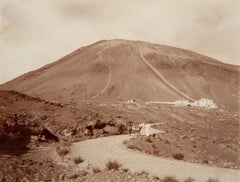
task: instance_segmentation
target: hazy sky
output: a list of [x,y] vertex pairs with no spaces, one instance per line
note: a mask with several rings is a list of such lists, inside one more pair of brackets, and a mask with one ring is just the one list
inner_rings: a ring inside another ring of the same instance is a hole
[[20,75],[54,61],[76,49],[103,39],[113,39],[118,38],[136,40],[140,40],[183,48],[195,51],[217,59],[223,62],[240,65],[240,0],[15,0],[0,0],[0,83],[3,83]]

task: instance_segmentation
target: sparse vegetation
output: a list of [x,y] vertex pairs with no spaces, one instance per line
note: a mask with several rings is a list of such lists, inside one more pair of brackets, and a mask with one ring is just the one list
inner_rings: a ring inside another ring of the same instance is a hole
[[182,153],[177,153],[173,155],[173,158],[179,160],[183,160],[184,156]]
[[76,179],[80,176],[76,173],[72,174],[74,175],[69,176],[69,179],[73,180],[71,179]]
[[185,182],[194,182],[196,180],[194,178],[188,177],[188,178],[183,181]]
[[208,164],[210,162],[207,160],[203,160],[203,161],[204,164]]
[[146,171],[144,170],[139,174],[144,175],[148,175],[150,174]]
[[127,144],[127,147],[130,149],[137,149],[137,147],[133,145],[129,144]]
[[170,176],[166,176],[163,180],[163,182],[178,182],[180,181],[175,178],[176,177]]
[[81,177],[83,177],[89,174],[88,173],[86,170],[82,170],[78,172],[78,175]]
[[147,137],[146,140],[146,142],[151,143],[153,142],[150,137]]
[[157,176],[153,176],[153,177],[155,180],[159,180],[161,179]]
[[209,182],[219,182],[219,180],[215,178],[210,178],[206,181]]
[[156,149],[158,147],[154,144],[152,144],[152,148]]
[[60,146],[56,148],[56,151],[60,157],[64,157],[65,155],[69,153],[69,151],[70,151],[68,147],[62,147]]
[[[138,62],[139,54],[129,58],[137,60],[136,64],[137,68],[135,79],[128,83],[128,79],[119,81],[119,77],[130,78],[132,69],[126,69],[125,74],[118,74],[118,65],[123,63],[126,56],[121,56],[137,50],[125,41],[120,44],[110,43],[111,48],[103,52],[99,51],[110,60],[113,54],[114,59],[119,56],[119,60],[116,59],[116,63],[107,65],[100,63],[95,64],[99,57],[91,54],[101,47],[107,47],[106,43],[93,46],[93,50],[87,48],[82,51],[75,52],[83,55],[86,63],[91,59],[93,64],[86,65],[74,64],[74,60],[70,61],[69,70],[73,67],[72,74],[62,74],[63,70],[67,72],[65,63],[57,66],[52,65],[26,75],[2,87],[6,89],[16,88],[33,96],[29,96],[16,92],[0,91],[0,122],[5,122],[0,128],[0,138],[11,144],[1,144],[0,149],[0,176],[0,181],[17,181],[25,177],[24,181],[59,181],[58,177],[67,181],[71,174],[76,177],[87,174],[87,171],[75,174],[74,173],[79,167],[72,167],[72,163],[79,164],[83,160],[78,158],[68,161],[72,154],[68,155],[70,147],[62,145],[54,151],[54,155],[49,156],[51,150],[55,143],[49,142],[41,130],[50,131],[46,134],[55,134],[60,140],[69,141],[83,140],[94,137],[127,133],[130,121],[134,124],[145,122],[168,121],[157,127],[164,132],[147,138],[140,136],[129,145],[132,148],[152,154],[170,158],[176,153],[181,151],[184,155],[182,159],[192,162],[208,163],[213,166],[239,169],[240,165],[238,158],[239,144],[239,117],[237,99],[239,95],[237,92],[239,69],[218,65],[215,61],[209,68],[205,63],[202,68],[199,61],[188,61],[188,52],[184,53],[184,59],[179,60],[180,65],[171,65],[172,69],[164,69],[169,67],[168,60],[164,61],[168,52],[174,55],[180,52],[175,49],[171,50],[167,48],[157,53],[158,46],[146,46],[141,54],[157,71],[164,71],[164,76],[174,85],[179,82],[175,85],[195,98],[196,93],[191,92],[192,83],[196,83],[196,90],[213,98],[218,103],[222,103],[218,109],[211,110],[197,107],[176,107],[172,105],[158,104],[147,104],[143,101],[149,98],[162,98],[158,95],[152,96],[152,90],[159,89],[151,82],[146,85],[149,89],[144,90],[145,94],[135,93],[135,85],[140,83],[148,83],[143,74],[138,75],[140,69],[146,70]],[[111,84],[107,86],[99,101],[94,99],[88,103],[87,98],[100,92],[108,76]],[[12,142],[24,153],[29,150],[26,156],[8,152],[12,150],[3,151],[2,146],[12,146]],[[102,80],[102,84],[95,84],[93,79],[86,79],[82,71],[90,71],[94,78],[100,76],[96,82]],[[113,173],[132,177],[132,173],[124,174],[123,170],[113,171],[102,170],[107,175]],[[70,87],[56,84],[58,75],[60,75],[59,79],[69,82]],[[117,102],[130,96],[134,99],[132,104]],[[183,74],[177,80],[170,76],[174,74],[171,70]],[[164,95],[166,101],[173,98],[163,90],[159,95]],[[74,81],[75,72],[79,73],[79,82]],[[225,95],[214,91],[226,87],[224,91]],[[66,158],[57,164],[54,157],[58,160],[61,156]],[[162,63],[157,62],[158,58],[164,58]],[[216,182],[218,179],[209,179],[208,182]],[[190,79],[185,79],[184,74],[190,75]],[[130,84],[128,93],[124,89]],[[116,95],[119,96],[118,101],[113,99]],[[189,56],[190,60],[194,57],[191,52]],[[196,60],[203,58],[197,54]],[[86,104],[85,101],[85,92],[84,83],[86,87]],[[56,103],[62,100],[66,104]],[[192,169],[193,174],[199,171]],[[116,159],[120,161],[121,154]],[[139,176],[134,176],[133,182]],[[74,59],[71,55],[66,58]],[[140,47],[146,43],[139,43]],[[102,161],[107,159],[98,157]],[[184,182],[191,182],[189,178]],[[230,83],[229,87],[224,83]],[[34,95],[40,97],[34,99]],[[133,51],[129,50],[130,45]],[[178,66],[179,70],[173,67]],[[95,155],[101,154],[98,151]],[[90,167],[85,170],[92,170]],[[209,85],[204,84],[209,81]],[[230,77],[235,79],[231,81]],[[50,100],[41,100],[45,98]]]
[[84,161],[80,156],[73,159],[73,160],[75,164],[78,164],[83,162]]
[[121,169],[125,172],[128,172],[130,170],[126,168]]
[[154,155],[158,156],[159,154],[159,150],[158,149],[154,149],[153,151],[153,155]]
[[116,160],[112,161],[111,160],[107,162],[106,166],[108,170],[118,170],[122,165],[117,161]]
[[98,167],[94,167],[93,169],[92,167],[92,170],[94,174],[102,172],[100,171],[102,170]]

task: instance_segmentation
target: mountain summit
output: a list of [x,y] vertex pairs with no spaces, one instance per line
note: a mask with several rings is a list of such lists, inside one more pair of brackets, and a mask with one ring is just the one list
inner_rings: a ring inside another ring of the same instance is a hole
[[165,101],[186,100],[193,101],[202,98],[213,99],[217,105],[223,105],[231,110],[237,111],[240,96],[239,91],[239,81],[240,69],[238,66],[228,65],[208,57],[186,50],[168,46],[146,43],[148,42],[120,40],[110,40],[106,41],[101,41],[79,49],[51,64],[45,66],[39,69],[25,74],[15,79],[0,86],[0,89],[8,90],[13,89],[29,95],[51,100],[68,101],[77,102],[86,98],[89,100],[122,101],[132,100],[145,101]]

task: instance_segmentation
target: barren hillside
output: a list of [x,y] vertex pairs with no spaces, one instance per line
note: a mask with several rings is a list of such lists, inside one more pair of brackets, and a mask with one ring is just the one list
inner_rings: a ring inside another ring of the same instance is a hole
[[45,66],[37,70],[30,72],[0,86],[0,89],[9,90],[13,89],[29,95],[45,99],[68,102],[76,102],[86,99],[86,92],[88,100],[93,100],[126,101],[131,99],[135,99],[139,101],[173,101],[181,99],[194,100],[205,98],[213,99],[219,105],[223,105],[232,111],[238,111],[239,96],[239,77],[240,69],[238,66],[228,65],[202,55],[186,50],[167,46],[152,44],[146,42],[118,40],[111,40],[109,41],[101,41],[86,47],[81,48],[53,63]]

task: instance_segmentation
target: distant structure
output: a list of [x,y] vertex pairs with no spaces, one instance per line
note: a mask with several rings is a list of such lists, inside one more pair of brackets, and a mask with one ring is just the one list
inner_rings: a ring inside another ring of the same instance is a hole
[[174,102],[175,105],[186,106],[190,104],[191,103],[187,100],[178,100]]
[[217,108],[217,105],[213,102],[214,101],[209,99],[203,98],[202,98],[198,100],[193,102],[189,102],[188,100],[178,100],[174,102],[174,105],[187,106],[196,106],[200,107],[213,108],[211,109]]
[[137,101],[134,99],[130,100],[128,100],[127,103],[133,103]]
[[144,135],[148,137],[150,134],[150,124],[145,124],[143,123],[139,125],[140,129],[140,135]]

